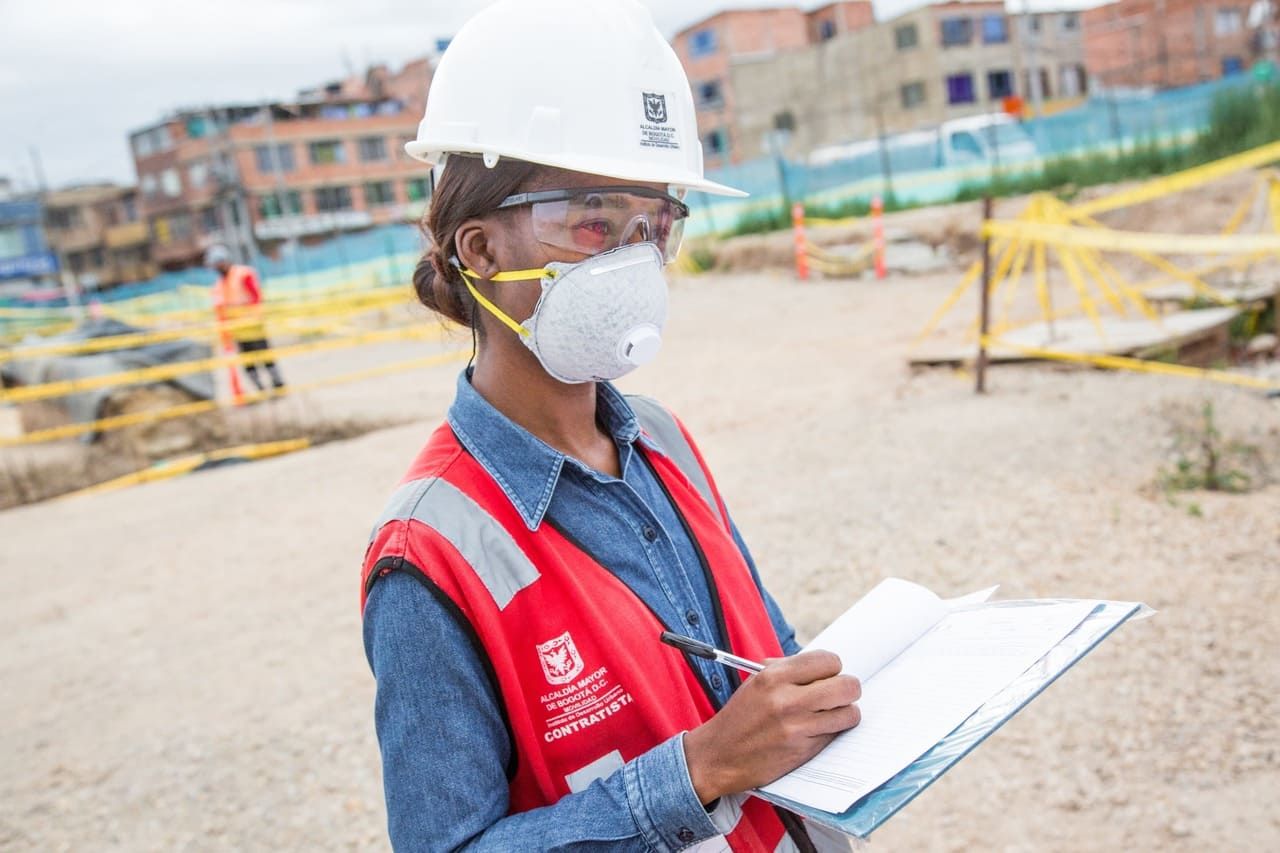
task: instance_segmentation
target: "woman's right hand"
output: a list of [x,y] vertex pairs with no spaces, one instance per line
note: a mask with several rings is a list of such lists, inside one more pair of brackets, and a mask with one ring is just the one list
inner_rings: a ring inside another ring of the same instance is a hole
[[860,722],[860,712],[855,703],[861,697],[861,685],[854,676],[840,675],[841,663],[838,655],[824,651],[812,651],[766,662],[765,670],[748,677],[713,718],[685,735],[683,744],[693,788],[704,805],[722,796],[742,792],[769,783],[809,760],[841,732],[854,727]]

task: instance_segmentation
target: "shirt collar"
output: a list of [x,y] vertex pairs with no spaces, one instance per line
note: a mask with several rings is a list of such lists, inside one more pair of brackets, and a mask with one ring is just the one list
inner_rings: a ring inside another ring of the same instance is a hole
[[[456,397],[447,414],[448,423],[461,443],[495,480],[516,509],[530,530],[537,530],[544,517],[566,462],[580,465],[514,422],[488,402],[471,384],[468,369],[459,374]],[[623,395],[609,383],[600,381],[597,385],[597,418],[619,447],[624,466],[629,456],[630,447],[638,439],[651,446],[642,436],[636,415]]]

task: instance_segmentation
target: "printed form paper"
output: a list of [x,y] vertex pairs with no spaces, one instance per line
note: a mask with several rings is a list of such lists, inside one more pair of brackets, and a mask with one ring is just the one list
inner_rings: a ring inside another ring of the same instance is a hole
[[[841,812],[888,780],[946,736],[990,698],[1034,664],[1090,614],[1098,602],[1080,601],[1031,607],[999,606],[961,610],[945,615],[927,633],[864,680],[860,726],[841,734],[812,760],[765,787],[764,791],[834,813]],[[857,659],[856,648],[841,649],[823,644],[846,659]]]

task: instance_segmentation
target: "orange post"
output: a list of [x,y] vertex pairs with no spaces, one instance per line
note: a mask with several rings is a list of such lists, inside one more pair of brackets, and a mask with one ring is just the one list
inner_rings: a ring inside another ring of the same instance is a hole
[[[227,321],[225,306],[219,305],[214,309],[219,325],[219,337],[223,355],[232,356],[239,354],[233,335],[225,329],[224,325]],[[238,365],[234,363],[228,365],[228,381],[233,405],[240,406],[243,402],[243,389],[239,378]]]
[[884,279],[886,275],[885,254],[885,242],[883,220],[883,199],[878,195],[873,198],[872,203],[875,273],[877,279]]
[[795,264],[797,278],[802,281],[808,280],[809,274],[807,251],[807,242],[804,229],[804,205],[798,202],[792,206],[792,213],[795,250]]

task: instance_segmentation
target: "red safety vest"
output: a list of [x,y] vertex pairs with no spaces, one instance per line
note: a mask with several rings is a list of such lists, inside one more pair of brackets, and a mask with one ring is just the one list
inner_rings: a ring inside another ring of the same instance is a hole
[[[695,728],[716,713],[708,692],[681,652],[658,642],[664,626],[635,593],[549,521],[531,532],[501,488],[445,424],[436,430],[414,463],[376,529],[364,563],[361,605],[376,579],[396,570],[414,573],[451,611],[463,618],[491,674],[513,745],[509,777],[511,814],[551,804],[679,733]],[[646,432],[665,452],[643,451],[702,552],[723,617],[729,649],[748,658],[780,657],[783,653],[747,565],[730,532],[728,516],[704,462],[679,422],[652,400],[630,398]],[[776,809],[762,800],[744,795],[724,798],[712,816],[733,851],[796,850]]]
[[[245,281],[254,274],[252,268],[242,265],[231,265],[226,272],[214,285],[211,296],[217,317],[221,322],[237,322],[230,336],[240,341],[264,339],[266,335],[261,304],[248,289]],[[238,323],[242,320],[254,322]]]

